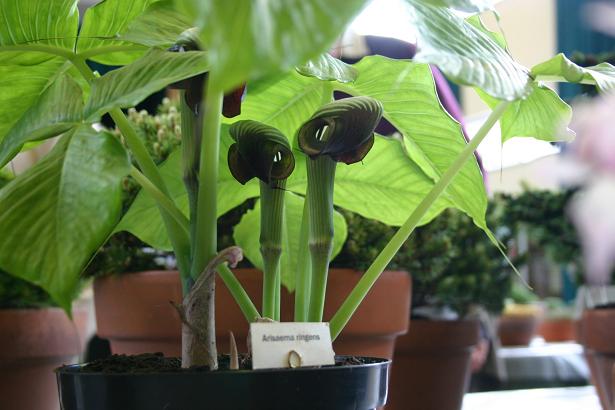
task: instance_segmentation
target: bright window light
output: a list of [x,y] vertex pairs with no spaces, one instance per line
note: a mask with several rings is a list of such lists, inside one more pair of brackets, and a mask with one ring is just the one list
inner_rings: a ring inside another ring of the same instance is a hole
[[370,35],[397,38],[411,43],[416,43],[416,36],[415,31],[410,21],[410,12],[407,5],[404,0],[373,0],[355,20],[350,26],[350,30],[355,33],[361,35]]

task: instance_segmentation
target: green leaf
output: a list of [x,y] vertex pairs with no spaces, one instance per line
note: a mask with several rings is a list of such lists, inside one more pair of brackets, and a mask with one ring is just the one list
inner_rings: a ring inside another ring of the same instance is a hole
[[418,2],[434,6],[442,7],[446,7],[454,9],[465,12],[481,12],[494,9],[494,5],[492,0],[415,0]]
[[82,90],[69,76],[64,74],[57,79],[24,114],[0,143],[0,169],[6,165],[22,148],[28,142],[39,141],[62,134],[80,122],[83,110]]
[[296,68],[297,72],[305,76],[315,77],[321,80],[330,81],[338,81],[343,83],[355,81],[358,74],[354,67],[341,61],[327,53],[325,53],[312,60],[310,60],[305,64]]
[[94,80],[92,84],[90,98],[85,109],[85,117],[92,119],[113,108],[118,107],[126,108],[134,106],[148,96],[173,83],[205,72],[208,68],[207,53],[198,51],[182,52],[171,52],[153,49],[144,56],[138,60],[120,69],[111,71],[103,76]]
[[71,53],[74,47],[78,26],[77,0],[44,0],[36,1],[14,0],[1,0],[0,6],[0,76],[0,141],[53,81],[58,74],[66,70],[65,59],[36,51],[8,51],[15,47],[28,48],[43,46],[55,48],[64,53]]
[[0,8],[0,52],[3,46],[11,45],[40,44],[73,50],[78,29],[79,13],[77,7],[78,0],[1,0]]
[[[168,250],[172,249],[156,203],[147,193],[140,191],[127,213],[122,219],[115,232],[129,231],[145,242],[158,249]],[[217,215],[220,216],[251,198],[259,196],[259,185],[255,179],[245,185],[239,184],[232,176],[228,168],[226,158],[229,147],[234,142],[228,133],[228,126],[224,125],[221,131],[220,162],[218,185]],[[188,197],[183,183],[181,150],[175,150],[159,168],[163,179],[170,192],[170,196],[186,216],[189,212]]]
[[[9,131],[32,105],[36,103],[40,96],[53,81],[58,74],[64,70],[64,62],[60,57],[48,58],[44,61],[32,65],[13,61],[9,63],[0,61],[0,108],[0,141],[4,138]],[[31,56],[40,56],[40,53],[22,53]]]
[[[377,137],[372,148],[362,162],[351,165],[337,164],[334,191],[334,205],[355,212],[367,218],[374,219],[393,226],[401,226],[407,218],[433,186],[433,182],[408,156],[399,141],[387,138]],[[307,180],[305,168],[305,157],[297,158],[297,169],[287,184],[287,189],[305,195]],[[429,211],[421,223],[427,223],[444,209],[454,204],[444,195]]]
[[[298,265],[298,257],[300,250],[300,232],[303,210],[304,198],[288,192],[285,197],[285,219],[283,237],[284,245],[280,264],[282,284],[291,292],[295,290],[295,282]],[[260,201],[257,201],[254,209],[247,212],[242,218],[239,224],[234,228],[234,239],[236,244],[241,247],[246,257],[258,268],[262,270],[263,265],[259,242],[260,222]],[[332,259],[340,252],[347,236],[347,227],[343,216],[338,212],[334,210],[334,238]]]
[[153,4],[144,12],[132,21],[124,32],[119,38],[125,41],[150,47],[168,48],[174,44],[183,32],[192,27],[188,19],[182,14],[175,10],[171,1],[160,1]]
[[486,34],[494,41],[503,49],[506,50],[508,49],[507,40],[502,32],[496,32],[489,29],[485,26],[482,20],[480,15],[474,15],[466,19],[467,22],[482,32]]
[[[405,146],[409,156],[432,182],[437,180],[446,171],[466,145],[460,125],[444,110],[437,97],[434,81],[428,65],[407,61],[392,60],[377,55],[365,58],[355,65],[359,72],[359,77],[355,83],[338,87],[353,95],[368,95],[380,101],[384,108],[384,117],[388,120],[403,134]],[[467,162],[445,192],[448,203],[462,210],[472,217],[479,227],[486,229],[485,216],[487,200],[484,184],[477,162],[472,160]],[[413,188],[415,197],[405,201],[406,206],[396,207],[396,201],[390,201],[395,218],[384,222],[392,224],[399,224],[404,221],[418,202],[431,189],[431,184],[425,182]],[[392,177],[388,170],[390,166],[384,162],[383,166],[387,171],[375,169],[381,177],[386,176],[384,183],[396,184],[389,181]],[[400,179],[399,171],[393,174]]]
[[94,253],[104,242],[117,222],[121,209],[121,179],[128,173],[130,164],[127,153],[117,139],[108,133],[97,133],[88,126],[82,126],[63,137],[48,156],[0,190],[0,230],[7,239],[0,242],[0,267],[8,272],[39,285],[49,292],[55,301],[68,310],[71,302],[77,296],[80,274]]
[[569,60],[564,54],[561,53],[547,61],[537,65],[532,68],[532,75],[541,80],[548,81],[564,81],[574,83],[594,84],[602,92],[611,91],[615,89],[615,67],[608,63],[602,63],[598,65],[590,67],[581,67]]
[[[542,84],[533,83],[531,94],[525,99],[513,102],[504,113],[500,120],[501,135],[502,143],[514,137],[531,137],[546,141],[559,141],[563,139],[568,141],[574,139],[574,132],[566,128],[566,134],[563,138],[561,129],[570,123],[572,115],[572,109],[558,95],[555,91]],[[498,105],[500,101],[489,96],[477,90],[481,98],[492,108]]]
[[451,79],[461,84],[476,86],[495,98],[506,100],[514,100],[526,96],[529,92],[529,85],[530,79],[526,69],[514,61],[509,54],[487,35],[450,10],[421,4],[414,0],[409,0],[416,12],[415,24],[418,31],[418,38],[419,50],[414,60],[418,62],[424,62],[436,65],[441,70]]
[[96,62],[109,65],[125,65],[130,63],[141,56],[146,49],[145,47],[141,50],[104,53],[105,49],[109,50],[110,47],[127,46],[134,46],[134,44],[119,40],[120,35],[126,30],[131,22],[139,16],[152,4],[158,0],[102,0],[94,6],[87,9],[85,13],[76,48],[77,53],[86,53],[98,52],[103,53],[89,57]]
[[210,53],[212,72],[221,88],[229,90],[250,79],[289,69],[319,55],[329,47],[367,2],[363,0],[328,1],[320,0],[252,1],[223,1],[181,0],[183,9],[195,13],[190,15],[195,18],[195,24],[201,31],[201,38],[205,49]]
[[[241,115],[232,119],[222,119],[226,122],[232,122],[249,119],[264,123],[278,129],[292,141],[295,141],[296,132],[303,123],[308,120],[320,105],[323,94],[323,83],[313,78],[302,76],[295,72],[273,76],[250,83],[246,98],[242,104]],[[297,143],[291,142],[291,146],[297,147]]]

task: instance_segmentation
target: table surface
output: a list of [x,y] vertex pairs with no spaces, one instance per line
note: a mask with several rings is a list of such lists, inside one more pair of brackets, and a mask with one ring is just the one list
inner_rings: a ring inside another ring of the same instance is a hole
[[521,409],[526,410],[549,410],[553,409],[562,410],[601,410],[598,397],[593,386],[586,386],[582,387],[556,388],[502,391],[478,393],[470,393],[465,395],[462,410],[517,410]]
[[537,381],[548,382],[549,385],[538,385],[534,387],[544,387],[568,385],[580,385],[589,383],[590,372],[583,354],[583,347],[575,343],[546,343],[541,339],[535,339],[530,346],[520,347],[502,347],[497,351],[497,355],[504,364],[505,372],[500,378],[505,382],[514,383],[528,381]]

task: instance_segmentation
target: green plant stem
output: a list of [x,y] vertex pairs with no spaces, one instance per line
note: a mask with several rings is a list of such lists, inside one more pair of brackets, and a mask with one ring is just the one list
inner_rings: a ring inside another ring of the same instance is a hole
[[[145,177],[161,192],[170,199],[169,192],[155,163],[149,154],[145,145],[136,132],[120,108],[113,108],[109,113],[124,137],[132,153]],[[178,267],[184,277],[189,270],[190,266],[190,240],[189,236],[185,234],[182,228],[175,220],[159,203],[158,205],[159,209],[173,247],[175,251]],[[90,83],[97,77],[94,74],[87,65],[84,59],[73,55],[71,61],[84,78]]]
[[238,304],[247,321],[252,322],[261,317],[261,316],[248,295],[229,267],[225,264],[223,264],[218,266],[217,270],[219,275],[235,300]]
[[[183,181],[188,195],[189,213],[191,221],[195,221],[197,217],[198,185],[198,179],[200,159],[200,150],[202,131],[202,115],[195,115],[191,108],[187,104],[185,97],[185,91],[180,91],[180,98],[181,127],[182,135],[182,155]],[[195,251],[196,224],[191,223],[189,235],[191,239],[191,255],[194,255]],[[189,274],[182,278],[185,288],[191,288],[195,279]]]
[[147,192],[151,197],[155,199],[158,204],[171,216],[188,236],[189,231],[189,221],[170,198],[161,191],[147,178],[135,167],[133,165],[131,168],[130,174]]
[[276,302],[280,292],[278,289],[280,282],[279,278],[280,272],[280,261],[282,250],[282,231],[284,215],[284,201],[286,180],[272,181],[272,187],[262,181],[260,183],[261,219],[260,245],[260,250],[263,260],[263,304],[262,313],[264,317],[274,319],[280,315],[276,313]]
[[303,322],[307,321],[308,317],[309,300],[311,283],[311,277],[310,273],[311,269],[311,261],[308,257],[309,247],[308,249],[309,233],[309,206],[306,198],[304,201],[302,220],[300,231],[299,250],[296,276],[294,320],[297,322]]
[[491,129],[503,114],[510,102],[503,100],[493,111],[474,137],[466,146],[412,213],[387,244],[373,262],[330,321],[330,329],[333,341],[338,336],[378,278],[403,244],[408,238],[422,218],[459,172]]
[[191,275],[195,280],[203,270],[208,262],[217,254],[217,188],[218,176],[221,116],[223,97],[223,92],[215,87],[211,72],[209,78],[206,82],[204,100],[201,107],[204,111],[199,166],[199,182],[196,217],[195,224],[194,250],[191,271]]
[[201,280],[200,275],[204,274],[207,264],[217,255],[217,193],[221,113],[222,109],[223,95],[222,91],[216,88],[211,72],[205,85],[201,107],[203,111],[203,124],[199,157],[199,180],[196,209],[196,219],[190,222],[195,225],[192,231],[194,235],[192,242],[192,257],[190,275],[195,282],[201,284],[198,291],[190,292],[193,305],[187,315],[189,319],[194,315],[194,322],[200,326],[196,329],[184,323],[183,327],[182,348],[182,366],[205,365],[215,371],[218,367],[217,352],[215,338],[215,275],[209,275]]
[[276,273],[276,280],[275,289],[276,291],[275,296],[274,319],[276,321],[280,321],[281,319],[281,267],[282,266],[278,265],[278,269]]
[[312,272],[311,279],[311,287],[308,320],[312,322],[321,322],[323,314],[329,263],[332,252],[334,231],[333,220],[333,194],[335,171],[337,163],[328,156],[324,155],[307,161],[308,184],[309,195],[307,199],[309,207],[310,236],[309,245]]

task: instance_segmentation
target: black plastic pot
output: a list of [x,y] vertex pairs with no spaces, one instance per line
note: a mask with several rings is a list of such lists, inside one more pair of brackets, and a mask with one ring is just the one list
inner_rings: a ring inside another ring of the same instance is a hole
[[[360,358],[367,364],[291,369],[220,371],[213,372],[195,371],[131,374],[109,374],[80,372],[81,365],[66,366],[56,370],[62,410],[263,410],[316,409],[333,410],[370,410],[384,405],[386,401],[390,360],[366,358]],[[338,356],[337,361],[344,360],[344,356]]]

